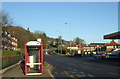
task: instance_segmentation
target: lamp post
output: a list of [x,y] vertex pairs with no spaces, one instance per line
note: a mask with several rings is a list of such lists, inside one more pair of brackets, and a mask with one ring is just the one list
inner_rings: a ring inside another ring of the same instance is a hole
[[62,55],[62,35],[61,31],[56,31],[61,35],[59,36],[58,37],[58,52],[59,50],[59,44],[60,42],[60,46],[61,50],[60,48],[61,52]]
[[70,34],[70,54],[71,52],[71,23],[66,23],[64,24],[69,24],[69,28]]
[[61,55],[62,53],[62,33],[60,31],[60,36],[61,36],[60,40],[61,48]]

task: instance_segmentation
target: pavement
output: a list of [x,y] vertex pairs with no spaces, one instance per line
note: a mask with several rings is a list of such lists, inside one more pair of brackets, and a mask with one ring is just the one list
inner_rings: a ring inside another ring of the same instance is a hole
[[26,78],[30,78],[29,79],[33,78],[37,79],[35,78],[39,78],[42,77],[40,78],[45,77],[50,77],[48,78],[52,77],[50,78],[55,77],[51,74],[50,69],[52,69],[52,66],[48,65],[45,65],[44,70],[44,75],[42,76],[36,75],[38,76],[25,76],[21,67],[20,62],[19,62],[15,64],[0,71],[1,73],[2,79],[11,79],[9,78],[14,79],[16,79],[21,78],[19,79],[24,78],[22,79]]
[[60,78],[66,79],[64,78],[69,79],[73,78],[73,75],[72,75],[65,71],[63,71],[57,68],[50,64],[45,61],[44,64],[44,75],[42,76],[38,75],[30,76],[25,76],[23,72],[22,65],[21,67],[21,62],[19,62],[15,64],[0,71],[2,73],[1,77],[2,75],[2,79],[43,79],[41,78],[45,79],[47,78],[50,79],[60,79],[58,78],[62,79]]

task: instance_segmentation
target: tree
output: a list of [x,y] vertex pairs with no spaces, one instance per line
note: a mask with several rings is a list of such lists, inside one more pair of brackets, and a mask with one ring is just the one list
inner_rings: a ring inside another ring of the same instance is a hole
[[2,11],[0,9],[0,26],[2,26]]
[[43,34],[45,32],[38,30],[33,32],[35,33],[33,34],[40,35],[38,34]]
[[58,44],[61,45],[62,43],[62,36],[58,36]]
[[9,17],[9,14],[3,11],[1,14],[2,14],[2,26],[11,26],[13,23],[12,19]]
[[74,37],[74,41],[77,45],[81,44],[85,44],[85,41],[82,39],[78,37],[76,37],[75,39]]
[[47,44],[47,37],[45,33],[46,32],[40,31],[35,31],[34,34],[37,40],[37,38],[42,38],[42,41],[44,45],[43,47],[46,48]]
[[30,31],[29,27],[28,26],[27,31],[31,32]]

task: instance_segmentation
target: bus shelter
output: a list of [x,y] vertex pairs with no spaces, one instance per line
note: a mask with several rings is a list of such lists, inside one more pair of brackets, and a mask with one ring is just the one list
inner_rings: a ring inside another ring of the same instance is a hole
[[116,32],[110,34],[104,35],[104,39],[120,39],[120,31]]
[[37,41],[30,41],[24,44],[24,57],[25,63],[24,74],[27,75],[43,75],[44,70],[43,66],[44,67],[43,63],[44,65],[43,56],[43,45],[41,41],[41,39]]

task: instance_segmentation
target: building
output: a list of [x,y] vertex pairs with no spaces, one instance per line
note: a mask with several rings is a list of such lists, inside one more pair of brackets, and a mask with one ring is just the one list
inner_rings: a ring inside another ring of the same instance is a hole
[[84,51],[85,52],[89,52],[94,51],[96,47],[94,46],[87,45],[83,47]]
[[77,43],[71,42],[67,42],[67,49],[70,50],[70,49],[73,50],[78,50],[79,49],[77,45],[75,44]]
[[85,46],[84,47],[84,51],[92,51],[92,52],[96,50],[98,47],[99,49],[105,45],[105,43],[91,43]]
[[117,48],[119,48],[120,44],[116,43],[113,39],[110,43],[105,44],[106,48],[106,51],[112,51],[116,49]]
[[18,42],[16,38],[12,36],[9,32],[5,31],[2,31],[2,50],[17,50],[18,44]]
[[[106,46],[107,48],[106,47],[107,51],[111,51],[117,48],[120,48],[120,44],[116,43],[113,39],[119,39],[120,39],[120,31],[119,31],[109,34],[103,36],[104,39],[112,39],[112,40],[110,43],[106,44]],[[118,40],[118,41],[119,41],[120,40]]]

